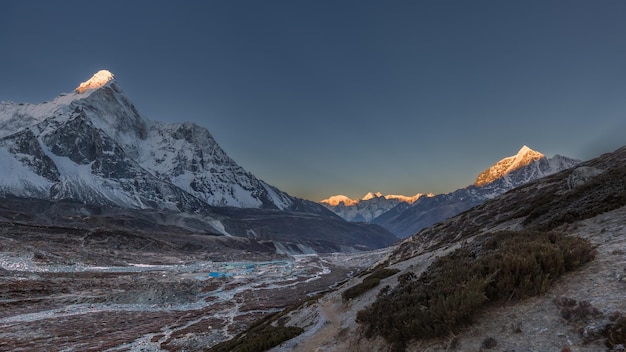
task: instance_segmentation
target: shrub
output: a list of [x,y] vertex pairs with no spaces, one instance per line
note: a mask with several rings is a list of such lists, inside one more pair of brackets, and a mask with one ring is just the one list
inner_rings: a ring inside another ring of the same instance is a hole
[[594,258],[595,251],[587,240],[558,234],[539,232],[516,232],[509,231],[480,236],[471,244],[465,245],[451,254],[439,258],[416,280],[402,276],[402,284],[376,301],[369,307],[357,313],[357,321],[364,325],[366,337],[380,335],[393,344],[395,350],[402,351],[410,340],[445,336],[471,323],[474,317],[487,301],[493,302],[515,300],[544,293],[558,276],[581,265]]
[[578,302],[572,298],[563,297],[555,302],[560,308],[559,315],[564,319],[569,322],[579,322],[586,323],[592,319],[600,317],[604,314],[594,307],[587,301],[582,301]]
[[278,345],[283,342],[288,340],[301,334],[304,330],[299,327],[291,326],[287,327],[283,326],[273,326],[268,324],[260,326],[250,330],[234,339],[226,341],[212,347],[209,351],[216,352],[261,352],[266,351]]
[[389,277],[400,271],[396,269],[392,269],[384,268],[383,269],[379,269],[372,273],[364,279],[361,283],[347,289],[342,293],[342,299],[345,301],[355,298],[359,296],[373,288],[379,285],[380,281],[385,278]]
[[482,348],[487,349],[491,349],[496,347],[497,345],[497,341],[492,337],[488,337],[484,339],[481,345],[482,345]]
[[606,339],[605,345],[611,350],[616,350],[619,345],[623,347],[626,346],[626,316],[621,316],[615,323],[609,324],[606,326],[602,334]]
[[364,279],[361,283],[351,287],[345,290],[342,294],[342,299],[345,301],[355,298],[363,294],[371,289],[375,287],[380,284],[380,279],[376,278],[368,278],[370,277]]

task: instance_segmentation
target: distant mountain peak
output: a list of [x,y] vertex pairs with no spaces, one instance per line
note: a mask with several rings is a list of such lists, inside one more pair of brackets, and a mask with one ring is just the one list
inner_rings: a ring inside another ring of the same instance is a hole
[[369,222],[378,216],[396,206],[402,203],[406,205],[412,204],[423,196],[432,197],[432,194],[425,195],[420,193],[412,196],[396,195],[384,195],[380,192],[368,192],[362,199],[352,199],[342,195],[332,196],[319,202],[325,207],[344,219],[349,221],[364,222]]
[[535,161],[545,158],[544,154],[533,150],[524,144],[516,155],[504,158],[479,174],[474,183],[475,186],[484,186],[502,177]]
[[359,200],[354,200],[344,195],[336,195],[320,201],[320,203],[326,204],[332,206],[337,206],[342,203],[346,206],[350,206],[354,205],[359,202],[357,201]]
[[372,193],[374,192],[369,192],[360,200],[368,200],[370,199],[382,197],[382,193],[380,192]]
[[525,158],[531,157],[532,158],[539,158],[544,157],[544,154],[543,154],[532,149],[525,145],[522,146],[522,147],[515,156],[516,159],[521,160]]
[[[342,203],[343,205],[348,207],[357,205],[361,202],[374,200],[375,199],[395,200],[397,201],[411,204],[425,194],[418,193],[412,196],[396,195],[384,195],[380,192],[369,192],[360,199],[352,199],[344,195],[338,195],[332,196],[326,199],[321,200],[320,203],[328,206],[335,207]],[[432,194],[428,194],[425,196],[432,196]]]
[[114,80],[114,75],[110,71],[106,70],[100,70],[93,75],[90,79],[84,82],[81,82],[79,86],[74,90],[78,93],[82,94],[88,90],[97,89],[104,86],[109,82]]

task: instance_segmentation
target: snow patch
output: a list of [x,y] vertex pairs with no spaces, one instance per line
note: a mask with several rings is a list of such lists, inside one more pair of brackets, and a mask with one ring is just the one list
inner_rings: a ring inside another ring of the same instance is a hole
[[114,75],[110,71],[106,70],[101,70],[96,73],[88,80],[80,83],[80,85],[76,88],[76,92],[81,94],[88,90],[96,89],[103,86],[114,79]]
[[223,224],[223,223],[218,220],[211,220],[213,221],[209,221],[210,225],[212,226],[222,234],[228,237],[233,237],[232,235],[227,232]]
[[52,184],[49,180],[44,177],[37,174],[25,165],[19,161],[4,147],[0,147],[0,193],[8,193],[21,196],[38,198],[48,195],[48,191]]

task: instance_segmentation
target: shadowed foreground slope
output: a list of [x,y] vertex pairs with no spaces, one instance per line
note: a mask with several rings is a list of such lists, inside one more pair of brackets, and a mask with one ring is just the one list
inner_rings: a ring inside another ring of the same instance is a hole
[[[626,148],[621,148],[575,167],[519,187],[455,217],[426,229],[400,243],[386,259],[371,269],[399,269],[398,273],[383,279],[367,291],[346,301],[343,293],[368,279],[366,275],[355,278],[313,303],[286,313],[280,324],[302,327],[305,332],[277,347],[273,351],[308,351],[317,348],[336,351],[373,350],[441,351],[452,350],[468,351],[495,348],[499,350],[546,350],[604,351],[607,347],[619,350],[620,327],[626,313],[626,283],[622,278],[626,272]],[[448,316],[439,323],[460,318],[462,325],[440,325],[441,330],[431,334],[424,332],[385,336],[385,329],[394,330],[393,324],[421,324],[432,327],[434,322],[403,316],[407,310],[394,314],[393,305],[402,306],[401,300],[422,302],[421,311],[426,312],[431,304],[453,307],[454,293],[468,294],[473,286],[481,287],[476,297],[479,304],[467,313],[452,309],[445,310]],[[429,290],[433,283],[451,273],[445,270],[460,270],[458,275],[472,273],[472,267],[482,261],[478,258],[491,258],[487,263],[504,258],[487,276],[469,275],[468,280],[444,290],[453,290],[443,294]],[[512,254],[493,252],[494,244],[509,241],[516,242]],[[497,277],[505,272],[505,266],[515,262],[512,280],[500,281]],[[448,269],[442,264],[458,256],[470,259],[466,264],[457,264]],[[507,287],[508,296],[496,295],[490,285]],[[391,314],[390,323],[384,323],[383,314]],[[531,294],[523,290],[526,286],[535,288]],[[375,324],[369,325],[365,319],[369,319]],[[542,251],[553,254],[541,256]],[[421,282],[416,287],[411,282]],[[526,268],[523,263],[532,263]]]

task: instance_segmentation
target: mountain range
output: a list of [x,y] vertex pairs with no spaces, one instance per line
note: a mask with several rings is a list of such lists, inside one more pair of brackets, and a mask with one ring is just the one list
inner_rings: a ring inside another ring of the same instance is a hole
[[[0,197],[17,197],[50,201],[80,203],[105,209],[120,208],[132,210],[131,215],[158,209],[172,217],[198,217],[193,229],[211,233],[273,240],[279,233],[283,242],[305,243],[306,250],[328,251],[352,249],[370,249],[388,245],[397,238],[380,227],[347,224],[320,204],[294,197],[259,179],[240,166],[225,153],[206,128],[190,123],[164,123],[150,120],[142,116],[118,85],[112,73],[103,69],[69,93],[63,94],[48,102],[33,104],[0,102]],[[269,224],[249,220],[262,217],[268,214],[294,222],[286,225],[282,221]],[[245,213],[229,210],[225,208],[246,209]]]
[[[297,336],[283,343],[272,351],[310,351],[319,347],[331,351],[559,351],[621,351],[626,343],[624,331],[626,305],[624,290],[626,226],[626,146],[582,163],[572,168],[526,183],[469,210],[429,227],[391,247],[386,255],[368,270],[322,296],[315,302],[292,307],[274,318],[287,328],[301,327]],[[477,304],[468,319],[457,319],[471,304]],[[478,279],[471,266],[477,264],[486,275]],[[507,292],[499,298],[492,293],[506,287]],[[536,278],[536,289],[525,291]],[[248,331],[240,336],[251,336]],[[522,177],[509,174],[511,178]]]
[[432,194],[427,195],[417,194],[413,196],[393,195],[384,195],[379,192],[374,193],[370,192],[360,199],[351,199],[343,195],[332,196],[319,202],[327,208],[347,221],[356,222],[370,222],[377,217],[401,203],[411,204],[418,200],[421,196],[432,196]]
[[334,196],[321,201],[321,204],[348,221],[363,221],[378,224],[402,238],[415,234],[424,228],[458,214],[523,184],[575,166],[581,161],[557,155],[549,158],[542,154],[524,145],[515,155],[502,159],[479,174],[473,184],[449,193],[436,195],[430,194],[425,195],[419,194],[412,197],[375,195],[369,194],[361,200],[352,200],[344,196]]
[[[583,163],[559,156],[549,158],[527,147],[481,172],[472,185],[447,194],[406,197],[369,193],[360,200],[332,196],[323,205],[295,198],[256,178],[229,158],[206,129],[189,123],[169,124],[148,120],[138,112],[108,71],[100,71],[73,91],[41,104],[0,103],[0,289],[3,309],[0,318],[0,345],[12,350],[249,351],[416,351],[489,350],[518,351],[623,350],[626,306],[623,277],[626,272],[626,146]],[[387,203],[398,202],[381,215],[371,217],[373,223],[389,217],[385,226],[416,232],[401,240],[377,224],[346,221],[325,207],[342,205],[373,214]],[[430,222],[438,222],[417,232],[414,227]]]

